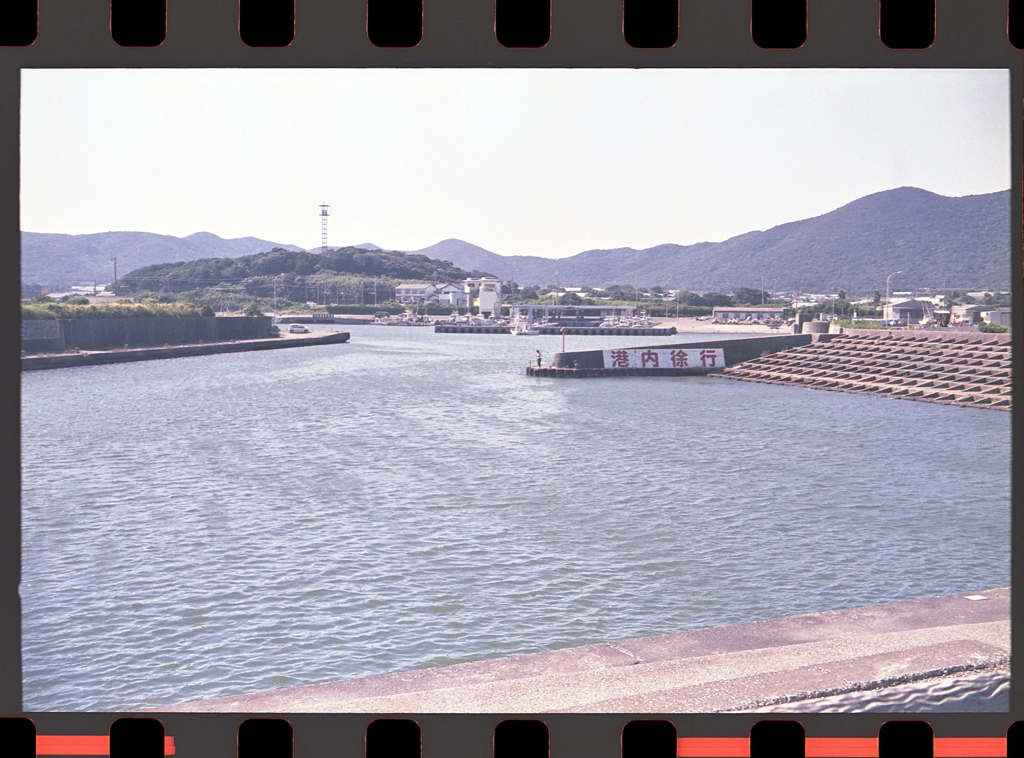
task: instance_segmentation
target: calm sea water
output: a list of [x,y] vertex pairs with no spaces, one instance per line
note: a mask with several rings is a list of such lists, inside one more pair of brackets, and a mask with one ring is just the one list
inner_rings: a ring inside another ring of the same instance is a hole
[[[431,330],[352,326],[349,344],[28,373],[23,377],[23,644],[25,707],[29,710],[126,709],[926,596],[1009,585],[1010,413],[704,378],[555,380],[526,378],[524,370],[538,347],[549,359],[562,338],[432,334]],[[657,338],[568,337],[569,350],[653,343]]]

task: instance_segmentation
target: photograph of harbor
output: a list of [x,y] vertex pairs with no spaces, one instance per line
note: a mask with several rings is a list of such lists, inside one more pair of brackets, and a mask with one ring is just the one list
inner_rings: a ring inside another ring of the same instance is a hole
[[1006,70],[365,69],[361,70],[37,69],[22,72],[22,585],[22,649],[26,711],[121,711],[463,713],[935,712],[1008,710],[1013,296],[1010,83]]

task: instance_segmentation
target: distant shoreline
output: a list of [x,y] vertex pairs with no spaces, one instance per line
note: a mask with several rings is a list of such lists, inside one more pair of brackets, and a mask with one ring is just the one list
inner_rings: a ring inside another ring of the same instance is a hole
[[741,324],[716,324],[709,320],[698,320],[693,317],[681,317],[677,318],[653,318],[654,322],[660,326],[675,326],[678,333],[723,333],[746,334],[792,334],[792,326],[784,325],[774,329],[766,325],[754,324],[747,325]]
[[[652,318],[654,326],[665,327],[675,326],[677,331],[681,333],[722,333],[745,334],[791,334],[791,327],[785,326],[773,329],[765,325],[753,324],[749,325],[735,324],[716,324],[709,320],[698,320],[694,317],[664,318]],[[333,316],[334,324],[372,324],[374,317],[360,314],[356,315],[341,314]],[[294,317],[303,318],[312,318],[312,314],[280,314],[282,318]],[[446,316],[431,316],[438,323],[443,323],[448,320]]]

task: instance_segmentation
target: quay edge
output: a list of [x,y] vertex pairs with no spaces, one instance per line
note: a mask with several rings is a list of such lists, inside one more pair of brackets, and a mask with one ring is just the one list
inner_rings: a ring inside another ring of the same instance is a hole
[[[1001,684],[1007,675],[1010,649],[1009,587],[984,591],[903,601],[549,651],[181,703],[145,710],[193,712],[534,713],[556,712],[649,713],[746,712],[773,708],[778,711],[840,699],[840,710],[856,711],[883,700],[888,692],[917,685],[921,698],[901,696],[898,711],[921,710],[937,690],[960,698],[961,704],[972,697],[970,678],[982,676]],[[1006,706],[982,702],[966,710],[1005,710]]]

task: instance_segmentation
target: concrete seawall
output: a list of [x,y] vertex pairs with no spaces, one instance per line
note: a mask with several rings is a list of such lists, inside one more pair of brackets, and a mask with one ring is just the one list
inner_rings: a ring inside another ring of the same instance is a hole
[[95,366],[129,362],[241,352],[291,348],[347,342],[350,336],[349,332],[336,332],[325,335],[291,336],[264,339],[175,346],[61,354],[49,356],[31,356],[21,358],[21,370],[25,371],[86,366]]
[[52,320],[24,320],[21,324],[22,349],[26,354],[61,353],[70,348],[91,351],[115,350],[127,345],[134,347],[154,347],[260,339],[271,336],[271,317],[220,317],[83,318]]
[[[677,333],[675,327],[670,326],[632,327],[564,326],[535,326],[540,335],[557,335],[580,336],[584,335],[597,336],[670,336]],[[511,334],[511,327],[505,326],[482,326],[461,324],[439,323],[434,326],[434,333],[505,334]]]
[[845,333],[827,335],[830,339],[730,366],[716,376],[723,378],[883,396],[965,406],[1010,410],[1012,406],[1011,346],[1008,335],[994,334],[905,331],[851,330]]
[[[916,710],[914,692],[950,691],[966,704],[971,691],[1003,692],[1010,651],[1009,588],[913,600],[508,657],[163,706],[152,710],[202,712],[544,713],[549,712],[664,713],[815,709],[863,710],[895,693],[896,710]],[[1006,710],[999,699],[980,702],[981,710]],[[976,687],[978,677],[986,678],[987,685]]]
[[[633,349],[691,349],[720,348],[724,350],[725,361],[728,366],[758,357],[765,353],[772,353],[811,343],[813,336],[808,334],[777,334],[768,336],[747,336],[732,338],[721,338],[695,342],[629,346]],[[572,369],[578,361],[580,369],[604,369],[604,350],[581,350],[555,353],[551,368]]]

